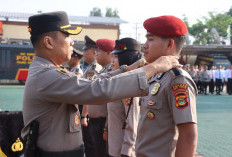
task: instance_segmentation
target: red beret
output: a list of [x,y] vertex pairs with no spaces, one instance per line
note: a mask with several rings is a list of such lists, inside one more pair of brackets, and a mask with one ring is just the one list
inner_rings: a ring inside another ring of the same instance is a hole
[[185,35],[188,32],[186,24],[180,19],[174,16],[160,16],[158,17],[153,17],[148,19],[144,21],[143,25],[146,30],[151,33],[158,36],[163,37],[176,37]]
[[96,41],[96,45],[100,48],[98,49],[101,49],[105,51],[112,51],[113,50],[115,41],[114,40],[106,39],[99,39]]

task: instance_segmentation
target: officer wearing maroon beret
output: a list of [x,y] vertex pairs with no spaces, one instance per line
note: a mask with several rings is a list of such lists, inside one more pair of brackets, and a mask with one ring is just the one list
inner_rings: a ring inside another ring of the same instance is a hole
[[[160,73],[155,75],[148,81],[149,85],[149,94],[141,99],[141,117],[138,128],[138,134],[136,142],[136,157],[180,157],[193,157],[196,150],[197,142],[197,127],[196,104],[197,89],[195,84],[190,75],[185,71],[179,68],[175,68],[164,73]],[[144,56],[147,62],[150,63],[154,61],[161,56],[171,55],[175,57],[179,55],[185,41],[185,35],[187,32],[186,24],[179,18],[172,16],[161,16],[157,17],[153,17],[145,20],[144,27],[147,31],[146,38],[148,39],[144,45]]]

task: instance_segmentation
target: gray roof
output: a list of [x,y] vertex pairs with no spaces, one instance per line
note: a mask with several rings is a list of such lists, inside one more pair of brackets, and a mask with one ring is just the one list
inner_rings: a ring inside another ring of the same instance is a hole
[[[126,23],[128,22],[119,18],[110,17],[106,17],[86,16],[70,16],[68,17],[71,24],[87,24],[85,25],[92,24],[109,25],[118,25],[122,23]],[[24,22],[28,22],[28,18],[33,15],[36,15],[33,13],[25,13],[7,12],[0,12],[0,21],[15,21]]]

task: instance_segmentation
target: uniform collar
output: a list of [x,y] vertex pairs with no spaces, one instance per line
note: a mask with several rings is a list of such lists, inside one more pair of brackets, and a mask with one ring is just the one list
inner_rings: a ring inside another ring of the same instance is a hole
[[46,59],[38,56],[34,56],[34,57],[33,61],[38,62],[40,62],[45,65],[51,67],[55,67],[55,65],[53,63]]

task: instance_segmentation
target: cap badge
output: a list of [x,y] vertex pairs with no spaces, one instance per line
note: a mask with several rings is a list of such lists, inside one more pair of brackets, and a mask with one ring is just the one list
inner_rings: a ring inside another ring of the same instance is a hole
[[154,119],[155,117],[154,113],[150,111],[147,113],[147,117],[150,119]]
[[28,27],[28,30],[31,34],[32,30],[32,29],[29,25]]
[[157,84],[156,82],[152,90],[151,89],[151,93],[152,95],[156,95],[157,94],[160,87],[161,86],[160,83],[157,82]]

